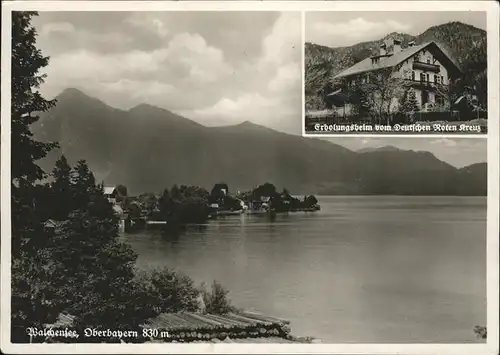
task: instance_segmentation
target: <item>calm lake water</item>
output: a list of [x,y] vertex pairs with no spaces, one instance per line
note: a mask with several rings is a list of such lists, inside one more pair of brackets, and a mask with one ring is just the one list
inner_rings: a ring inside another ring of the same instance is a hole
[[290,320],[294,335],[319,337],[325,343],[477,342],[472,327],[486,324],[486,198],[476,197],[328,196],[319,198],[322,210],[315,213],[298,213],[277,216],[274,220],[267,216],[244,215],[227,217],[212,221],[201,228],[194,228],[177,237],[166,237],[151,231],[123,236],[139,255],[138,266],[142,268],[165,266],[180,270],[200,282],[211,283],[215,278],[229,289],[232,303],[241,308],[251,309]]

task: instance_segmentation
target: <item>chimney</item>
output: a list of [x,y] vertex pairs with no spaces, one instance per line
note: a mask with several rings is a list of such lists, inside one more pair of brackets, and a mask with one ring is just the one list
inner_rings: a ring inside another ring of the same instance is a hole
[[392,42],[394,43],[393,48],[393,53],[395,54],[401,51],[401,41],[396,39]]
[[385,43],[382,43],[380,46],[380,53],[379,53],[381,56],[386,54],[387,53],[386,50],[387,47]]

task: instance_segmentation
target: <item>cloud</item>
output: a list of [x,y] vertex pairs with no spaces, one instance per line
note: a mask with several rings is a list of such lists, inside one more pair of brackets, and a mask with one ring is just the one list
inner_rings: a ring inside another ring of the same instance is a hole
[[442,138],[440,139],[434,140],[430,142],[430,144],[437,145],[441,145],[447,147],[456,147],[457,145],[457,141],[455,140],[450,139],[446,138]]
[[[301,128],[302,95],[301,78],[301,14],[294,12],[274,13],[264,16],[245,13],[231,14],[184,13],[179,15],[172,13],[130,13],[125,16],[111,18],[104,27],[94,25],[100,19],[89,12],[77,18],[62,14],[52,15],[46,23],[42,12],[41,17],[39,42],[44,54],[52,56],[45,70],[48,75],[46,83],[42,87],[43,94],[52,98],[68,87],[78,88],[112,106],[123,109],[128,109],[141,103],[147,103],[173,111],[207,125],[219,125],[234,124],[248,120],[286,131],[300,132]],[[221,21],[231,31],[222,31],[212,26]]]
[[190,73],[188,80],[191,84],[198,85],[208,84],[218,80],[222,77],[230,74],[232,70],[230,64],[225,61],[224,54],[220,49],[207,45],[206,41],[201,35],[197,34],[182,33],[174,37],[169,43],[167,49],[168,62],[176,66],[180,66],[188,69]]
[[407,32],[411,30],[411,25],[393,20],[379,21],[371,21],[358,17],[345,22],[329,22],[324,20],[315,22],[307,26],[306,35],[307,41],[315,43],[333,46],[343,46],[352,45],[364,41],[378,39],[392,32]]
[[147,14],[145,15],[141,13],[134,13],[125,20],[125,22],[135,27],[140,29],[145,30],[161,38],[166,38],[170,32],[165,24],[162,19],[159,18],[155,15]]
[[[139,99],[145,100],[149,98],[146,94],[138,95],[134,92],[149,93],[153,96],[152,100],[161,105],[169,104],[170,100],[165,100],[165,95],[171,95],[174,91],[178,96],[182,96],[179,90],[193,90],[197,88],[204,90],[209,90],[208,84],[212,83],[231,73],[231,66],[225,62],[222,51],[207,44],[203,37],[198,34],[181,33],[173,37],[164,48],[159,48],[151,51],[131,50],[127,52],[106,54],[84,49],[69,51],[52,57],[49,65],[45,70],[48,76],[44,90],[51,96],[56,95],[66,87],[78,87],[83,89],[91,95],[96,96],[106,102],[107,94],[112,92],[116,95],[121,92],[123,98],[120,107],[126,109],[130,105],[138,104]],[[155,96],[161,96],[160,88],[167,89],[163,94],[164,100],[156,100]],[[187,100],[175,96],[175,102],[187,104]],[[173,87],[180,88],[173,91]]]
[[195,117],[207,117],[209,122],[213,120],[213,118],[227,116],[240,121],[246,120],[252,117],[255,112],[255,108],[264,109],[269,109],[274,106],[274,102],[270,99],[263,96],[257,93],[251,93],[240,96],[235,99],[223,98],[212,106],[202,109],[193,111],[191,115]]
[[302,25],[300,15],[296,13],[283,12],[279,17],[274,24],[269,35],[264,38],[263,43],[263,54],[259,64],[263,66],[271,63],[277,65],[294,59],[300,57],[301,29]]
[[247,89],[236,94],[231,90],[212,105],[197,110],[178,112],[207,125],[217,125],[242,122],[246,120],[284,131],[297,133],[301,131],[302,91],[301,80],[302,76],[301,65],[301,29],[300,14],[283,12],[276,20],[267,35],[263,37],[261,44],[261,53],[255,62],[245,63],[235,69],[239,77],[246,80],[243,84]]
[[70,23],[66,22],[56,22],[54,23],[49,23],[42,26],[41,31],[40,30],[41,35],[47,36],[53,33],[72,33],[75,31],[75,27]]
[[[154,104],[153,102],[147,101],[151,99],[160,98],[166,94],[171,94],[177,92],[174,86],[154,80],[148,81],[141,81],[126,79],[121,79],[117,81],[103,84],[103,92],[113,93],[122,95],[125,94],[133,99],[138,99],[146,103]],[[141,91],[136,89],[141,86]]]
[[269,82],[268,87],[272,92],[279,93],[284,93],[291,88],[296,88],[300,83],[300,79],[301,68],[299,64],[300,63],[292,62],[278,68],[275,77]]

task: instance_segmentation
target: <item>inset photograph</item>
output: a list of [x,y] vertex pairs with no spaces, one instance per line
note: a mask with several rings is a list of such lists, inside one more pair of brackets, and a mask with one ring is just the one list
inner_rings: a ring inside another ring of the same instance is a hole
[[306,12],[305,35],[305,134],[487,134],[487,47],[486,12],[414,12],[359,12]]

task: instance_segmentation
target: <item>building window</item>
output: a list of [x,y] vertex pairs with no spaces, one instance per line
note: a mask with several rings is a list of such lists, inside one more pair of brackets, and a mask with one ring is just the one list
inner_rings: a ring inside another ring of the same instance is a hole
[[411,78],[414,82],[415,80],[415,73],[413,70],[411,73]]
[[430,58],[427,58],[427,64],[430,64],[431,61]]
[[441,83],[441,77],[438,75],[434,75],[434,81],[439,84]]
[[427,81],[426,74],[424,73],[420,73],[420,81],[425,82]]

